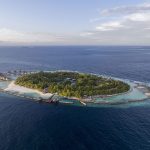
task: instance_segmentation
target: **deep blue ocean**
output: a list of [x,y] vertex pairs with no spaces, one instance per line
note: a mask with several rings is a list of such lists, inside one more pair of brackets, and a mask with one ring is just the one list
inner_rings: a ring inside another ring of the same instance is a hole
[[[57,105],[40,104],[33,101],[0,93],[0,150],[150,150],[150,105],[141,105],[121,107],[102,107],[98,108],[94,107],[85,107],[61,105]],[[21,47],[0,47],[0,72],[5,72],[11,70],[20,70],[18,69],[27,70],[68,70],[100,74],[112,76],[114,77],[150,83],[150,47],[142,46],[66,46],[34,47],[33,46],[27,47]]]

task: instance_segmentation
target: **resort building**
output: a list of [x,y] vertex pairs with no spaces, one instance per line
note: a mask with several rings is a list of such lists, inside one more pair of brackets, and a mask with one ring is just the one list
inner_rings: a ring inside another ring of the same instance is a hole
[[8,79],[4,74],[0,73],[0,80],[7,81]]

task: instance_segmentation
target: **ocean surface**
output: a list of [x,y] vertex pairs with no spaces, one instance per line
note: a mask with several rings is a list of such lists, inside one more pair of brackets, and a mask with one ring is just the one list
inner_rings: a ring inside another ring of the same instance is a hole
[[[40,104],[33,101],[8,95],[0,92],[0,150],[150,150],[150,102],[139,102],[133,105],[131,104],[127,104],[122,106],[96,107],[84,107],[78,106],[56,105]],[[0,47],[0,72],[6,72],[12,70],[19,70],[19,69],[31,71],[46,70],[50,71],[53,70],[69,70],[106,75],[129,80],[150,83],[150,47],[146,46],[65,46],[37,47],[21,47]]]

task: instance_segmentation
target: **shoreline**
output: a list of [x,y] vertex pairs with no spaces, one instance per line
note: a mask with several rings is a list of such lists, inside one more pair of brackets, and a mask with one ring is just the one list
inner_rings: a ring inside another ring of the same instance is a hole
[[15,84],[15,81],[12,81],[8,86],[8,87],[4,89],[4,91],[9,92],[16,92],[22,94],[30,93],[34,93],[39,94],[40,97],[45,98],[51,97],[53,94],[51,93],[47,93],[45,94],[35,89],[32,89],[21,86]]
[[[149,86],[148,86],[141,84],[136,84],[132,87],[133,86],[130,86],[130,90],[126,91],[128,92],[121,93],[110,95],[100,95],[97,97],[96,95],[95,99],[85,98],[67,97],[63,97],[62,95],[62,98],[69,100],[69,99],[72,100],[77,101],[81,104],[85,106],[89,104],[96,104],[101,105],[99,104],[106,105],[114,105],[125,104],[129,103],[140,102],[150,99],[150,91]],[[29,99],[28,98],[33,100],[38,101],[41,99],[39,98],[46,99],[42,101],[45,102],[54,94],[50,93],[47,93],[45,94],[35,89],[28,88],[15,84],[15,80],[12,80],[8,86],[9,87],[3,88],[3,91],[8,94],[22,97]],[[146,98],[136,99],[124,99],[124,101],[118,100],[120,101],[107,101],[107,98],[114,97],[112,96],[117,96],[130,93],[134,88],[138,89],[141,92],[146,96]],[[37,98],[36,96],[30,97],[31,96],[21,95],[24,94],[31,94],[29,93],[33,94],[37,94]],[[101,98],[104,100],[100,101],[95,101],[96,98]],[[65,103],[70,104],[70,102],[61,102],[61,100],[60,99],[60,103]],[[55,94],[58,96],[60,95]],[[71,103],[73,103],[72,101]]]
[[[27,94],[32,93],[39,94],[39,99],[40,97],[44,99],[44,98],[46,99],[47,97],[47,99],[53,95],[53,93],[44,93],[38,90],[29,88],[15,84],[15,80],[13,80],[8,86],[7,88],[3,89],[5,92],[13,92],[17,93],[21,95],[22,94]],[[123,93],[114,94],[110,95],[100,95],[90,96],[86,98],[69,97],[65,97],[61,96],[60,97],[68,99],[76,100],[80,102],[80,103],[84,102],[82,103],[94,103],[94,99],[101,98],[106,98],[110,97],[117,96],[121,95],[126,94],[132,91],[132,90],[131,86],[130,89],[127,91]]]

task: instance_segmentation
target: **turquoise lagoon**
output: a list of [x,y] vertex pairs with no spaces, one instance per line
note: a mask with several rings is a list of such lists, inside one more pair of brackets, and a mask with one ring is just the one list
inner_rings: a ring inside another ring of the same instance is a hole
[[[128,83],[131,87],[131,90],[129,92],[112,96],[103,98],[98,98],[93,101],[94,102],[88,103],[87,102],[87,106],[94,107],[111,106],[116,106],[131,105],[131,106],[135,105],[135,106],[143,104],[150,104],[148,96],[146,96],[145,92],[144,92],[140,89],[137,88],[137,84],[133,82],[124,80],[123,81]],[[36,93],[37,92],[19,93],[13,91],[9,94],[11,94],[28,99],[40,99],[40,94]],[[83,106],[79,101],[71,99],[61,98],[60,99],[60,103],[63,103],[68,105],[72,105]],[[0,84],[0,89],[5,89],[11,83],[8,81],[1,81]]]

